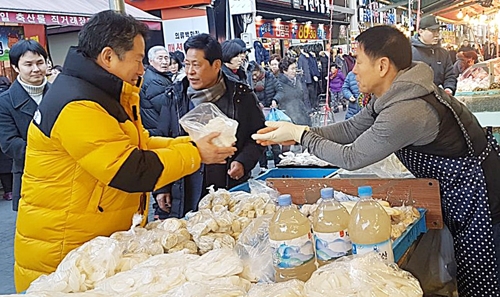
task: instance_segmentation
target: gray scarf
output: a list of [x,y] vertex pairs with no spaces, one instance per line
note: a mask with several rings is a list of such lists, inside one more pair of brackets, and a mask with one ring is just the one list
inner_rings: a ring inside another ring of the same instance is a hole
[[218,101],[225,93],[227,89],[222,74],[219,74],[219,78],[215,85],[209,88],[199,90],[195,90],[190,85],[187,90],[187,94],[188,98],[192,101],[195,106],[197,106],[202,103],[209,102],[214,103]]

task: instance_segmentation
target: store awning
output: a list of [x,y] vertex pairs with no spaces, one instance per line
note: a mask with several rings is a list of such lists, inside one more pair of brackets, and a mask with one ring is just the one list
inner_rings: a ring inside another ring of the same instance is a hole
[[[496,2],[479,1],[473,0],[469,0],[467,1],[454,1],[452,4],[445,7],[440,7],[433,10],[429,12],[437,16],[450,23],[460,24],[461,23],[466,23],[464,19],[465,15],[472,17],[483,14],[487,15],[496,12],[499,8],[499,4]],[[458,14],[462,10],[461,16]]]
[[[93,14],[109,9],[109,0],[53,0],[49,1],[19,0],[7,0],[0,6],[0,22],[7,23],[35,24],[69,26],[83,26]],[[125,4],[126,9],[126,13],[145,23],[153,30],[161,30],[161,19],[143,11],[131,5]]]

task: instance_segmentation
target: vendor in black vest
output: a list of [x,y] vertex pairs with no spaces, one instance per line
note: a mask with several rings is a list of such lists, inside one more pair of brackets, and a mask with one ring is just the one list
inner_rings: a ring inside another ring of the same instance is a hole
[[457,272],[458,289],[460,296],[500,296],[499,275],[500,233],[500,148],[489,130],[486,134],[472,113],[455,99],[433,83],[433,74],[431,69],[423,63],[413,62],[410,42],[398,29],[387,26],[378,26],[366,30],[356,38],[358,42],[357,61],[353,71],[357,76],[360,92],[373,94],[373,99],[360,113],[346,121],[324,127],[312,128],[282,122],[266,123],[269,127],[262,130],[252,137],[263,145],[279,143],[288,144],[298,142],[315,155],[337,166],[352,170],[374,163],[394,153],[415,176],[421,178],[434,178],[439,181],[445,223],[453,235]]

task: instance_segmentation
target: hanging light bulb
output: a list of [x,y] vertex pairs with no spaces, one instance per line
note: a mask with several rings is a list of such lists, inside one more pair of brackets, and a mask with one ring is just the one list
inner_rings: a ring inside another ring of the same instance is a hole
[[458,19],[462,19],[463,18],[463,14],[462,9],[460,9],[456,16]]
[[465,16],[463,19],[465,22],[469,22],[470,21],[470,17],[467,12]]

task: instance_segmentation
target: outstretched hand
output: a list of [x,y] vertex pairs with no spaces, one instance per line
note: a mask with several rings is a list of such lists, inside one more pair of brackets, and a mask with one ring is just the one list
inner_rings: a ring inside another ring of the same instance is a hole
[[266,127],[257,131],[257,133],[252,135],[252,138],[257,141],[258,144],[265,146],[274,144],[291,145],[301,141],[302,134],[310,128],[306,126],[297,125],[287,122],[272,122],[266,121]]

